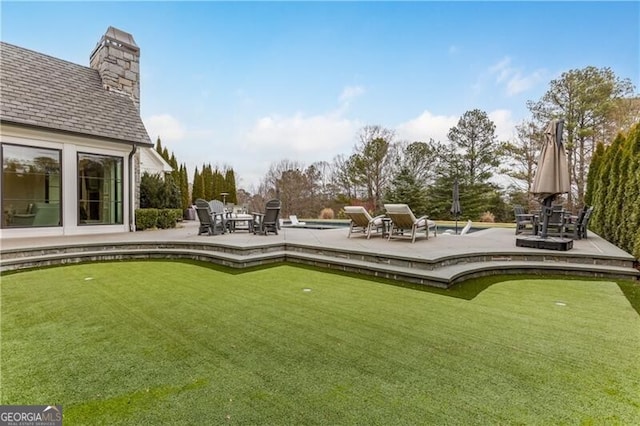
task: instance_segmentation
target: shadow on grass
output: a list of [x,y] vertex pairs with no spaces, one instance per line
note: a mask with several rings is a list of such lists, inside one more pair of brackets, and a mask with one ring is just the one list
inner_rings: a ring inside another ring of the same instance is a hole
[[[236,275],[268,269],[285,265],[303,269],[337,275],[420,291],[467,300],[471,300],[494,284],[506,281],[523,279],[532,280],[547,280],[552,279],[565,280],[612,281],[608,279],[560,275],[520,274],[516,275],[506,274],[500,274],[470,279],[456,284],[446,289],[433,287],[425,285],[409,283],[383,278],[332,269],[289,262],[275,262],[271,264],[243,268],[239,269],[197,260],[185,259],[145,259],[144,262],[173,262],[189,264],[232,275]],[[640,281],[624,280],[613,280],[617,284],[636,312],[640,315]],[[102,261],[99,263],[128,262],[140,262],[139,258],[113,261]],[[6,275],[27,271],[26,269],[11,271],[1,274]],[[68,266],[70,265],[53,265],[45,267],[31,268],[29,269],[41,269],[53,267]]]

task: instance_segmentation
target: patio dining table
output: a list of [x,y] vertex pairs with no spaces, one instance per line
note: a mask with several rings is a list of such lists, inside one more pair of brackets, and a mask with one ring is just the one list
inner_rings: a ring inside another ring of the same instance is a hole
[[230,214],[225,218],[229,232],[233,232],[241,230],[246,231],[253,233],[254,231],[255,220],[255,216],[250,214]]

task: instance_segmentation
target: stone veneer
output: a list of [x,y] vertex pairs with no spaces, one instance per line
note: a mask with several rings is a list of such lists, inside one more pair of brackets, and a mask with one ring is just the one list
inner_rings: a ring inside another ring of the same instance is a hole
[[90,58],[90,67],[98,71],[105,89],[125,94],[132,99],[138,110],[140,109],[140,101],[139,66],[140,50],[134,40],[132,35],[113,27],[109,27],[98,43]]

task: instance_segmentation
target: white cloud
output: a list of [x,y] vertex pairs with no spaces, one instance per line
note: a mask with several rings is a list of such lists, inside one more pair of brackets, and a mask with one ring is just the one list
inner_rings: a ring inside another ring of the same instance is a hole
[[510,67],[511,61],[510,57],[506,57],[497,63],[489,67],[489,74],[497,74],[496,81],[501,82],[508,77],[508,75],[512,72],[512,68]]
[[186,132],[183,125],[175,118],[168,114],[163,114],[159,115],[153,115],[144,120],[144,124],[153,143],[154,143],[159,136],[164,141],[177,142],[184,139],[186,135]]
[[538,83],[543,80],[545,73],[545,69],[539,69],[527,74],[524,74],[522,68],[517,68],[511,65],[511,57],[506,57],[488,68],[489,74],[495,76],[496,83],[504,84],[506,88],[506,92],[508,96],[513,96],[526,91],[533,87]]
[[251,130],[246,135],[246,144],[245,148],[255,152],[271,153],[275,150],[279,158],[290,158],[302,155],[310,159],[316,156],[326,157],[328,153],[338,154],[345,146],[350,146],[353,142],[358,123],[342,117],[338,114],[332,113],[323,115],[306,116],[300,112],[290,116],[270,115],[258,119]]
[[365,93],[365,89],[360,86],[346,86],[343,90],[339,98],[339,102],[349,102]]
[[493,121],[496,127],[496,131],[495,133],[499,141],[504,141],[513,139],[514,135],[516,122],[513,119],[511,110],[500,109],[488,113],[488,117]]
[[406,140],[411,142],[416,141],[427,141],[434,138],[435,141],[446,142],[448,133],[450,128],[456,125],[460,117],[456,116],[434,115],[429,111],[425,111],[419,116],[396,126],[396,131],[397,137],[401,140]]
[[286,158],[299,160],[307,165],[315,161],[322,160],[328,161],[336,155],[349,151],[354,143],[354,136],[361,125],[358,121],[345,118],[344,114],[348,108],[351,101],[365,93],[365,89],[360,86],[346,86],[342,91],[338,99],[338,104],[336,109],[323,114],[309,115],[299,112],[292,115],[271,114],[260,118],[255,121],[251,129],[247,131],[243,138],[244,144],[243,149],[260,154],[262,159],[272,158],[277,160]]
[[524,92],[535,86],[535,85],[543,80],[545,73],[543,70],[537,70],[527,75],[523,76],[519,71],[508,81],[507,86],[507,94],[511,96]]
[[[458,124],[460,116],[435,115],[428,111],[424,111],[420,116],[400,124],[396,128],[396,133],[399,140],[416,141],[427,141],[430,139],[441,142],[446,143],[448,140],[447,136],[450,129]],[[515,123],[509,110],[500,109],[487,113],[488,117],[493,121],[496,126],[496,135],[499,140],[505,140],[513,138],[513,134],[515,127]]]

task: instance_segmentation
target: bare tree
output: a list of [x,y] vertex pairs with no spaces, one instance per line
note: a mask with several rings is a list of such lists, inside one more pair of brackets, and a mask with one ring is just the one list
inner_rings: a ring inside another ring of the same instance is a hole
[[442,145],[431,139],[427,142],[416,141],[411,143],[404,141],[396,144],[394,166],[394,176],[404,169],[408,170],[416,181],[428,186],[435,181],[437,166],[443,151]]
[[539,155],[543,141],[543,134],[537,126],[532,121],[524,121],[516,126],[517,136],[514,141],[508,141],[504,143],[502,148],[506,158],[506,167],[501,168],[500,172],[512,179],[512,185],[525,194],[528,206],[531,210],[534,204],[534,199],[531,193],[531,188]]
[[393,158],[389,154],[395,135],[393,131],[377,125],[363,127],[358,134],[358,142],[355,147],[355,151],[353,163],[357,181],[364,182],[367,193],[367,198],[375,207],[379,211],[382,207],[382,199],[383,193],[391,175],[391,170],[390,165]]

